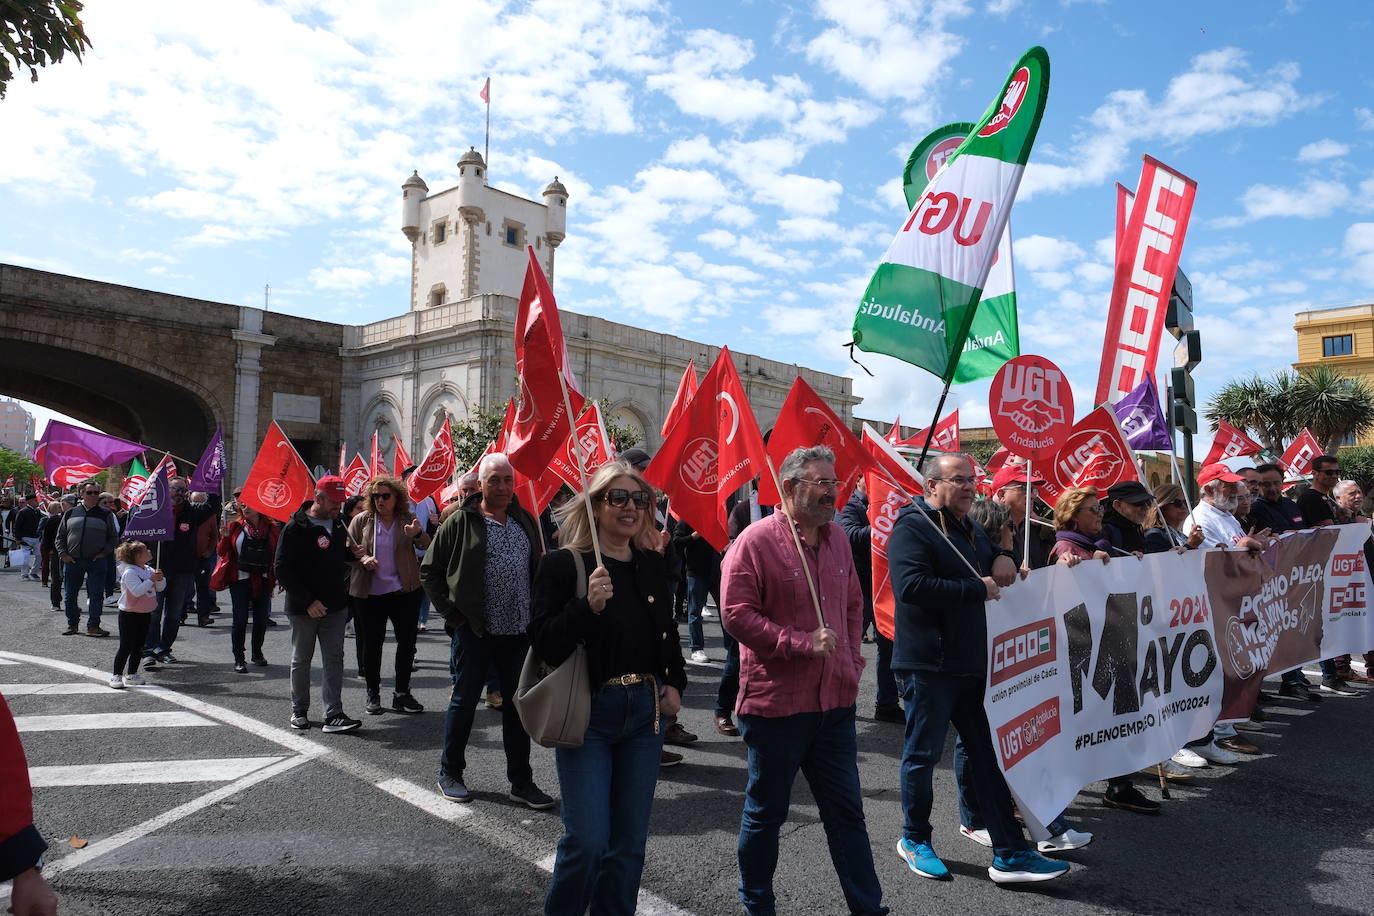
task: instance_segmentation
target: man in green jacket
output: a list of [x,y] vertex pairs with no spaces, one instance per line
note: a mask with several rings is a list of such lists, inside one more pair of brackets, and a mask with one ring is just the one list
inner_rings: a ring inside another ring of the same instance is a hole
[[[516,501],[514,471],[506,455],[495,452],[484,457],[478,467],[480,491],[469,498],[441,524],[421,565],[421,580],[451,639],[450,671],[453,688],[445,719],[444,742],[437,779],[439,793],[452,802],[471,802],[473,797],[464,782],[465,754],[478,700],[483,696],[488,671],[494,662],[503,696],[512,698],[529,645],[527,634],[533,578],[543,547],[537,521]],[[535,785],[530,764],[530,740],[511,701],[501,707],[503,737],[511,799],[537,809],[552,808],[555,801]]]

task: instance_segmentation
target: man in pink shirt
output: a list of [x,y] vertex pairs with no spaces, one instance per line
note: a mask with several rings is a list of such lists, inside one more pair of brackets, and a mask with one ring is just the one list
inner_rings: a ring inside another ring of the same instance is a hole
[[[751,916],[775,914],[773,883],[780,828],[788,814],[792,786],[799,768],[806,777],[822,818],[832,860],[852,914],[885,914],[865,822],[857,766],[855,707],[864,662],[860,651],[863,609],[862,593],[845,532],[833,521],[838,490],[833,453],[823,446],[793,450],[779,467],[784,509],[746,528],[728,549],[722,569],[722,625],[739,642],[740,664],[737,721],[748,750],[748,781],[738,843],[741,902]],[[809,581],[815,584],[822,622],[818,619]],[[789,524],[793,519],[802,545],[800,555]]]

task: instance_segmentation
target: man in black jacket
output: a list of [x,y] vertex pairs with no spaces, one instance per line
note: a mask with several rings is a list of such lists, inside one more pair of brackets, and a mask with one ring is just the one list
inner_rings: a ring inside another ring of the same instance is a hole
[[1001,588],[1016,581],[1016,566],[1009,553],[995,551],[983,528],[968,517],[977,482],[971,460],[963,454],[938,455],[926,462],[927,497],[901,510],[889,541],[889,561],[895,600],[894,671],[899,679],[908,722],[901,772],[904,828],[897,850],[911,870],[924,877],[948,881],[952,876],[931,845],[932,774],[942,755],[949,726],[953,725],[963,739],[970,774],[995,854],[988,875],[999,884],[1049,880],[1067,872],[1068,863],[1048,861],[1030,848],[1013,816],[1010,793],[999,771],[983,702],[987,665],[987,632],[984,601],[1000,599]]
[[95,483],[86,483],[80,489],[82,502],[62,515],[56,538],[56,549],[63,566],[65,608],[68,626],[63,635],[77,635],[80,613],[75,599],[84,579],[88,600],[88,618],[87,635],[106,638],[110,633],[99,626],[105,589],[106,564],[114,561],[113,554],[117,541],[114,515],[99,505],[101,490]]
[[[872,623],[873,617],[871,531],[868,514],[869,502],[863,477],[860,477],[855,490],[843,509],[838,520],[849,541],[865,604],[865,623]],[[905,717],[899,704],[896,684],[891,667],[893,642],[879,632],[875,624],[874,629],[877,648],[875,720],[904,724]]]
[[292,628],[292,657],[290,674],[292,702],[291,728],[302,730],[310,728],[309,712],[312,662],[318,642],[324,673],[322,691],[325,718],[321,730],[327,733],[348,732],[358,729],[362,722],[345,715],[342,702],[344,644],[348,602],[346,582],[348,567],[362,551],[351,544],[339,513],[346,496],[344,479],[335,475],[328,475],[317,481],[314,499],[296,512],[280,534],[274,568],[276,579],[286,593],[286,612]]
[[185,615],[195,598],[198,543],[202,526],[214,526],[218,509],[207,505],[196,506],[190,502],[188,479],[174,476],[168,483],[173,509],[173,539],[163,542],[157,552],[158,568],[164,575],[167,587],[158,594],[158,604],[153,614],[144,648],[145,667],[175,662],[172,651]]
[[31,492],[25,496],[24,500],[11,519],[13,537],[24,544],[30,554],[30,559],[20,578],[24,580],[36,580],[40,577],[37,572],[40,557],[38,532],[39,524],[42,519],[42,511],[38,508],[38,496]]

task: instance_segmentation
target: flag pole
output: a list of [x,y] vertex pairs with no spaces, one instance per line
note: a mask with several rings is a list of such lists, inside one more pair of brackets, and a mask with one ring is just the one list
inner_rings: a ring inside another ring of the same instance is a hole
[[484,144],[484,161],[489,171],[490,168],[489,148],[490,128],[490,78],[488,77],[486,81],[486,126]]
[[530,510],[535,519],[535,526],[540,539],[541,553],[547,553],[547,545],[543,534],[541,518],[542,512],[536,512],[537,504],[536,494],[534,488],[534,481],[527,478],[526,486],[529,492],[530,499],[531,503]]
[[917,464],[918,471],[923,466],[935,434],[935,427],[938,422],[952,384],[953,371],[950,372],[950,380],[945,382],[941,395],[937,404],[934,417],[928,427],[929,431],[919,457]]
[[1026,498],[1025,513],[1023,557],[1022,569],[1029,570],[1029,550],[1030,544],[1032,507],[1034,499],[1033,492],[1033,479],[1031,458],[1027,456],[1026,465],[1026,487],[1025,494]]
[[595,558],[598,568],[603,564],[595,516],[589,491],[585,465],[577,440],[576,419],[573,415],[566,377],[561,365],[557,372],[570,430],[569,434],[572,439],[572,451],[577,464],[583,502],[587,513]]
[[827,625],[822,613],[815,583],[794,521],[783,493],[781,478],[770,456],[765,456],[768,468],[777,487],[781,500],[781,508],[785,517],[804,572],[819,626],[824,629]]

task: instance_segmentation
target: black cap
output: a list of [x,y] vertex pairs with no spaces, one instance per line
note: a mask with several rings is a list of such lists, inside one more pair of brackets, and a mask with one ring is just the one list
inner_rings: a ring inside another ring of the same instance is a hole
[[649,453],[643,449],[636,447],[632,447],[620,453],[618,457],[638,470],[642,470],[650,463],[651,457]]
[[1118,500],[1137,505],[1146,505],[1154,502],[1153,495],[1139,481],[1121,481],[1110,486],[1107,491],[1108,502]]

